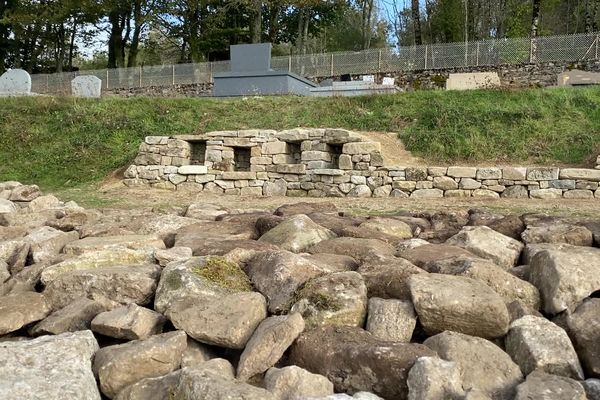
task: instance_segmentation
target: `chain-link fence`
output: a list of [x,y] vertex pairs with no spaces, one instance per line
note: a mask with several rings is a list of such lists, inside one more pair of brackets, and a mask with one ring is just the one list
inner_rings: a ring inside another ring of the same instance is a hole
[[[575,61],[599,59],[600,33],[588,33],[571,35],[539,37],[535,39],[523,38],[499,39],[460,43],[435,44],[395,48],[372,49],[356,52],[343,52],[273,57],[271,63],[273,69],[290,71],[309,78],[317,78],[337,76],[344,74],[367,74],[419,70],[430,70],[510,64]],[[103,90],[123,89],[143,87],[210,83],[215,73],[229,71],[229,61],[183,64],[83,71],[51,74],[37,74],[32,76],[32,90],[37,93],[58,94],[69,94],[71,90],[71,80],[78,75],[94,75],[101,79]]]

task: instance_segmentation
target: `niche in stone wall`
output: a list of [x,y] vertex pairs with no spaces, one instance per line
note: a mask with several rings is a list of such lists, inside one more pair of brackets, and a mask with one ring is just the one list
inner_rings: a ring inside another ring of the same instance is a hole
[[234,171],[250,171],[250,167],[251,149],[242,147],[233,147],[234,155]]
[[287,145],[289,154],[294,164],[298,164],[301,163],[302,152],[301,145],[300,143],[292,143],[288,142]]
[[206,141],[190,141],[190,165],[204,165],[206,156]]
[[341,154],[342,156],[342,150],[343,146],[341,145],[329,145],[329,151],[331,155],[331,163],[333,168],[339,168],[339,158]]

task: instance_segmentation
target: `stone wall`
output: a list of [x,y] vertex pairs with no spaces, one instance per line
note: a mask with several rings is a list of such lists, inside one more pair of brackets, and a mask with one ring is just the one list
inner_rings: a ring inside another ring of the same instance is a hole
[[438,198],[444,197],[509,198],[557,198],[600,199],[600,156],[597,169],[541,167],[419,167],[385,166],[380,143],[365,141],[358,134],[340,129],[295,129],[286,131],[255,130],[210,132],[203,135],[185,135],[172,137],[148,136],[140,146],[138,156],[125,172],[124,184],[128,186],[143,186],[172,190],[203,191],[236,195],[315,197],[389,197]]
[[[404,71],[376,74],[378,82],[385,76],[394,77],[397,86],[404,90],[426,90],[443,89],[450,73],[485,72],[498,72],[503,88],[541,87],[556,86],[558,74],[566,71],[576,69],[595,72],[600,72],[600,61],[596,61],[572,62],[560,62],[532,64],[502,65],[430,70]],[[212,82],[203,84],[193,84],[166,86],[159,86],[113,89],[102,92],[106,95],[131,97],[132,96],[185,97],[212,96]],[[316,77],[312,80],[319,81],[331,78],[327,77]],[[360,79],[360,75],[354,75],[353,79]],[[340,78],[336,75],[335,80]]]

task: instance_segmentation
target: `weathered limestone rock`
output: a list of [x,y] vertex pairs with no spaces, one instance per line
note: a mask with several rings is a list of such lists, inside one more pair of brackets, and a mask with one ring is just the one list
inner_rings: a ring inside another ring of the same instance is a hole
[[287,192],[287,182],[283,179],[279,179],[273,182],[265,182],[263,189],[263,195],[271,197],[276,196],[285,196]]
[[569,378],[548,374],[541,371],[535,371],[528,376],[526,381],[518,386],[517,389],[515,400],[528,400],[532,399],[539,400],[587,400],[583,386],[578,382]]
[[458,189],[458,183],[453,179],[449,177],[443,176],[439,177],[434,177],[433,180],[433,187],[439,189],[446,191],[447,190],[453,190]]
[[223,400],[231,400],[235,399],[244,400],[277,400],[277,398],[268,391],[236,380],[231,377],[224,376],[220,371],[214,371],[208,370],[201,365],[193,368],[189,367],[181,370],[179,382],[177,386],[172,393],[173,398],[179,400],[195,400],[200,399]]
[[43,292],[54,310],[64,307],[77,298],[97,294],[106,297],[123,304],[134,303],[141,305],[148,304],[153,297],[161,269],[158,265],[138,265],[132,266],[101,268],[96,269],[66,272],[58,276],[48,284]]
[[37,185],[22,185],[16,187],[12,189],[11,194],[8,200],[12,201],[21,202],[29,202],[33,200],[41,195],[41,191]]
[[399,239],[408,239],[412,238],[412,230],[410,226],[404,222],[391,218],[375,217],[371,218],[359,225],[360,228],[362,228],[379,232],[395,237]]
[[158,250],[154,253],[154,256],[160,265],[164,267],[169,263],[175,261],[186,261],[190,259],[193,255],[192,249],[188,247],[173,247],[169,249]]
[[46,318],[37,324],[31,329],[30,333],[35,336],[46,334],[53,334],[55,335],[66,332],[72,332],[90,329],[90,324],[93,318],[100,313],[106,311],[108,305],[102,302],[83,297],[73,301],[65,307],[58,310],[51,314]]
[[425,244],[398,253],[399,256],[409,261],[418,267],[422,267],[428,263],[456,257],[460,257],[466,259],[471,258],[475,259],[479,258],[472,253],[460,247],[443,244]]
[[27,206],[27,210],[30,212],[36,212],[49,209],[54,209],[60,207],[61,203],[59,199],[52,195],[47,195],[38,197],[30,202]]
[[181,362],[182,354],[186,346],[186,334],[181,331],[176,331],[154,336],[145,340],[138,340],[119,345],[107,346],[96,352],[93,363],[93,369],[98,378],[102,392],[109,398],[115,397],[120,390],[145,378],[158,377],[169,373],[178,368]]
[[243,349],[257,326],[267,317],[266,299],[259,293],[253,292],[239,292],[219,295],[209,295],[185,298],[171,303],[167,309],[165,314],[176,328],[184,330],[190,336],[199,342],[222,347],[236,349]]
[[408,286],[408,278],[413,274],[420,274],[426,272],[403,258],[387,256],[383,257],[373,258],[364,262],[357,271],[362,276],[368,291],[368,298],[377,297],[386,299],[388,298],[404,300],[410,300],[410,290]]
[[395,248],[389,244],[377,239],[352,238],[348,237],[339,237],[332,239],[323,241],[309,248],[307,251],[312,254],[322,253],[347,255],[352,257],[359,262],[379,256],[393,256],[395,252]]
[[545,243],[564,243],[579,246],[592,246],[593,242],[593,237],[592,232],[583,226],[579,226],[560,223],[553,223],[540,226],[529,226],[522,234],[522,239],[526,244]]
[[598,326],[600,319],[600,299],[596,298],[590,298],[579,305],[573,313],[567,317],[568,331],[576,349],[579,357],[588,376],[600,377],[600,330]]
[[274,214],[277,216],[281,216],[285,217],[299,214],[303,214],[307,215],[313,213],[337,213],[337,208],[334,203],[327,202],[319,203],[299,202],[297,203],[291,203],[280,206],[275,210]]
[[582,384],[585,390],[587,397],[588,400],[600,400],[600,379],[586,379]]
[[295,313],[285,316],[273,316],[266,319],[258,326],[252,335],[240,357],[237,369],[237,378],[241,380],[245,380],[257,374],[262,373],[273,366],[282,356],[288,348],[304,329],[304,320],[300,314]]
[[188,206],[184,217],[195,218],[193,219],[214,221],[219,216],[227,214],[228,210],[222,206],[204,203],[193,203]]
[[563,197],[562,190],[560,189],[550,188],[548,189],[538,189],[530,190],[530,197],[533,199],[559,199]]
[[528,315],[513,322],[506,338],[506,351],[520,367],[523,373],[527,375],[537,369],[545,372],[577,379],[583,379],[583,372],[576,353],[568,336],[563,329],[544,318]]
[[455,362],[447,361],[433,357],[421,357],[415,362],[408,375],[407,385],[409,389],[408,400],[463,400],[465,394],[462,385],[460,370]]
[[429,198],[442,198],[444,193],[443,190],[437,189],[416,189],[418,190],[413,191],[410,196],[412,198],[422,198],[426,199]]
[[530,282],[538,288],[542,297],[544,310],[550,314],[556,314],[567,309],[574,310],[580,302],[595,291],[600,290],[600,249],[584,247],[567,247],[556,250],[544,250],[537,253],[530,262]]
[[504,299],[505,303],[508,304],[516,301],[534,310],[539,310],[541,301],[539,292],[537,288],[528,282],[518,278],[490,261],[479,259],[472,259],[461,257],[455,257],[453,258],[430,262],[424,265],[423,268],[430,273],[438,273],[469,277],[482,282],[491,288]]
[[30,243],[30,254],[34,263],[48,261],[60,253],[63,248],[69,243],[79,239],[79,234],[76,232],[65,232],[46,226],[34,230],[23,239]]
[[487,340],[458,333],[447,331],[427,339],[424,344],[436,352],[442,359],[455,362],[460,370],[464,390],[478,389],[489,395],[496,400],[511,399],[514,395],[514,388],[523,380],[523,376],[518,366],[511,360],[510,356],[501,350],[498,346]]
[[350,192],[346,195],[349,197],[367,198],[371,197],[372,193],[371,189],[367,185],[363,184],[356,186],[350,190]]
[[367,309],[367,289],[360,274],[352,271],[329,274],[315,278],[305,283],[304,287],[295,296],[296,301],[290,312],[297,312],[303,315],[307,327],[313,327],[323,325],[339,325],[362,326],[365,320]]
[[126,306],[120,307],[113,310],[100,313],[91,321],[91,329],[95,332],[111,337],[132,340],[146,339],[151,336],[162,332],[162,328],[166,320],[162,315],[151,310],[144,308],[133,303]]
[[15,331],[30,323],[44,319],[51,311],[51,307],[45,296],[41,294],[33,292],[21,292],[18,293],[0,297],[0,335]]
[[156,378],[146,378],[139,381],[122,389],[115,398],[115,400],[161,400],[168,399],[179,382],[180,370],[175,371],[170,373]]
[[308,398],[326,396],[333,394],[334,390],[333,384],[324,376],[312,373],[296,366],[290,366],[282,368],[271,368],[266,372],[264,380],[266,389],[279,399],[284,400],[302,400]]
[[506,188],[506,189],[501,195],[502,198],[527,198],[529,197],[529,193],[526,187],[525,187],[521,185],[516,185]]
[[0,242],[0,259],[6,263],[11,274],[14,274],[20,271],[24,268],[30,249],[30,245],[27,241],[21,240],[8,240]]
[[180,300],[191,299],[204,299],[216,297],[221,295],[239,291],[250,291],[252,288],[248,278],[238,265],[228,261],[221,257],[194,257],[189,260],[169,264],[162,272],[154,301],[154,310],[164,314],[170,306]]
[[418,358],[426,356],[435,357],[435,352],[422,345],[383,341],[376,338],[367,332],[357,327],[330,327],[317,328],[303,333],[292,346],[290,361],[295,365],[326,377],[332,381],[337,392],[346,392],[369,391],[386,398],[406,399],[408,392],[406,381],[410,369]]
[[0,198],[0,214],[9,213],[15,212],[19,210],[15,203],[11,202],[11,201],[6,199]]
[[368,316],[366,325],[366,329],[378,339],[409,343],[416,325],[416,316],[413,305],[407,301],[392,299],[387,300],[373,297],[369,299],[368,308]]
[[269,312],[274,313],[285,311],[291,306],[292,299],[296,291],[302,284],[308,280],[324,273],[324,269],[302,257],[293,253],[285,251],[279,251],[275,252],[263,252],[258,254],[250,260],[246,267],[248,275],[256,289],[262,293],[267,299]]
[[[162,215],[158,215],[144,216],[137,218],[128,225],[127,227],[138,234],[147,235],[154,235],[159,238],[165,243],[170,245],[174,242],[174,238],[177,231],[181,228],[199,223],[197,219],[185,217],[177,215],[164,214]],[[158,243],[157,249],[161,249],[165,247]]]
[[510,319],[507,309],[502,298],[486,285],[480,282],[470,278],[438,274],[414,274],[409,279],[409,286],[413,303],[420,321],[426,332],[430,335],[449,330],[485,338],[494,338],[504,336],[507,332]]
[[111,267],[117,265],[123,266],[141,264],[153,262],[152,256],[143,250],[133,250],[125,248],[118,248],[110,250],[104,250],[87,252],[81,255],[58,263],[45,268],[40,275],[40,279],[43,284],[47,285],[57,277],[63,273],[83,270],[94,270],[92,269]]
[[315,223],[307,216],[302,214],[298,214],[282,222],[272,229],[267,232],[259,238],[259,241],[274,244],[285,250],[291,251],[296,253],[301,252],[318,243],[324,240],[332,239],[337,236],[333,232]]
[[152,235],[126,235],[122,236],[87,237],[70,243],[64,247],[64,253],[71,255],[80,255],[89,252],[101,250],[112,250],[118,248],[127,248],[135,250],[146,250],[152,252],[157,249],[164,249],[165,245],[162,240]]
[[499,233],[486,226],[479,226],[475,227],[467,226],[462,229],[459,233],[446,241],[447,244],[464,248],[472,253],[476,255],[493,261],[500,266],[506,268],[511,268],[515,266],[524,247],[522,243]]
[[21,400],[25,399],[54,400],[72,399],[93,400],[101,399],[91,367],[91,361],[99,347],[91,331],[80,331],[72,333],[65,333],[55,336],[45,336],[31,340],[0,342],[0,397],[4,400]]
[[302,255],[303,258],[313,263],[325,271],[330,272],[334,272],[353,271],[357,269],[359,265],[355,259],[349,256],[334,254],[321,253],[317,254],[306,254]]

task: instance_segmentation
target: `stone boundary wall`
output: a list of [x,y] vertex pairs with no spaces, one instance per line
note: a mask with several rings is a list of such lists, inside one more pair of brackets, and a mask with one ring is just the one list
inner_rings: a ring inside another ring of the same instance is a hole
[[148,136],[140,146],[138,156],[125,172],[124,184],[131,187],[148,187],[173,190],[200,191],[223,194],[261,196],[326,197],[386,197],[437,198],[448,197],[553,199],[558,198],[583,199],[600,199],[600,155],[596,169],[543,167],[420,167],[384,166],[380,143],[364,141],[360,135],[341,129],[295,129],[286,131],[256,130],[211,132],[203,135],[185,135],[172,137]]
[[[375,74],[379,82],[384,76],[396,78],[396,86],[404,90],[436,90],[444,89],[447,78],[452,73],[487,72],[497,72],[500,78],[501,86],[505,88],[544,87],[553,86],[557,84],[558,75],[566,71],[577,69],[593,72],[600,72],[600,61],[538,63],[534,64],[506,64],[489,66],[469,67],[460,67],[449,69],[439,69],[391,72]],[[164,97],[206,97],[212,95],[212,83],[200,83],[198,84],[185,84],[170,86],[159,86],[124,88],[118,88],[107,90],[103,89],[103,95],[128,97],[141,96]],[[331,78],[340,78],[337,76],[329,77],[314,77],[315,82]],[[360,79],[360,75],[353,75],[353,79]]]

